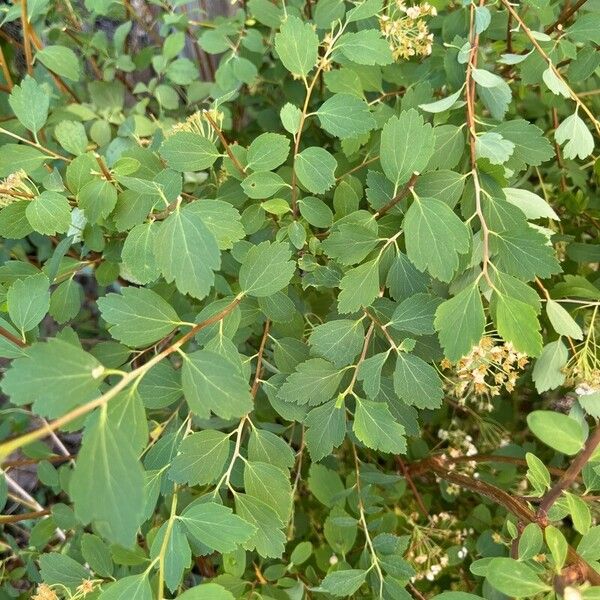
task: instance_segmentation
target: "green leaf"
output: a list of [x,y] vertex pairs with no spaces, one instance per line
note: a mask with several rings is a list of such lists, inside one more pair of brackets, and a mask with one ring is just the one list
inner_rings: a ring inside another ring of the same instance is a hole
[[264,133],[255,138],[249,146],[247,154],[247,167],[255,171],[269,171],[278,167],[286,161],[290,150],[290,143],[288,138],[284,135],[273,133]]
[[346,419],[345,406],[337,407],[336,400],[332,400],[311,410],[307,415],[304,421],[307,428],[305,439],[308,450],[313,461],[318,461],[331,453],[333,449],[341,445],[344,440],[346,432]]
[[299,181],[306,189],[313,193],[320,194],[324,193],[332,187],[335,183],[335,171],[337,167],[337,160],[326,150],[319,147],[308,147],[297,155],[294,167]]
[[550,591],[550,587],[541,581],[536,572],[526,564],[509,558],[494,558],[489,564],[487,572],[487,579],[490,584],[499,591],[515,598],[519,598]]
[[417,268],[422,271],[428,270],[432,276],[446,282],[451,281],[459,265],[459,255],[468,252],[470,245],[470,235],[468,229],[448,205],[439,200],[431,198],[414,200],[407,212],[404,221],[406,248],[408,257]]
[[396,307],[389,323],[389,326],[400,331],[405,331],[417,335],[434,334],[434,316],[441,301],[427,294],[416,294],[404,300]]
[[364,330],[361,320],[354,321],[346,319],[330,321],[314,328],[309,338],[309,342],[315,353],[329,360],[337,367],[342,367],[351,363],[361,350],[364,339]]
[[219,354],[208,350],[201,350],[188,354],[183,355],[182,382],[185,397],[191,410],[202,418],[208,418],[211,411],[224,419],[239,418],[251,411],[253,404],[248,383],[231,362]]
[[[561,531],[552,525],[548,525],[544,530],[544,534],[547,545],[551,553],[557,571],[560,571],[563,567],[565,563],[568,551],[568,543]],[[581,554],[579,547],[577,551]]]
[[200,485],[207,485],[213,483],[221,476],[230,453],[231,447],[230,437],[220,431],[206,430],[191,434],[183,440],[179,448],[179,453],[173,461],[168,476],[177,483],[186,483],[191,486]]
[[280,59],[285,68],[295,76],[303,78],[308,74],[317,63],[319,40],[317,35],[311,25],[294,16],[288,16],[281,26],[280,32],[275,35],[275,48]]
[[527,423],[533,434],[537,437],[544,443],[557,451],[570,456],[577,454],[583,447],[585,440],[585,435],[580,423],[574,419],[566,415],[544,410],[537,410],[530,413],[527,417]]
[[98,300],[98,306],[104,319],[109,325],[110,333],[114,338],[131,347],[144,346],[151,344],[165,337],[175,329],[181,321],[172,306],[156,293],[146,288],[127,287],[122,289],[121,295],[112,293]]
[[208,294],[214,282],[214,271],[220,268],[221,261],[219,247],[213,234],[207,227],[194,208],[193,204],[175,210],[161,225],[155,238],[154,252],[159,267],[167,282],[174,282],[180,292],[201,299]]
[[359,263],[364,260],[380,241],[375,228],[358,223],[345,223],[336,226],[330,234],[322,243],[322,247],[326,254],[344,265],[349,265]]
[[248,443],[248,458],[252,461],[269,462],[282,469],[292,468],[295,463],[295,456],[293,450],[284,438],[264,429],[253,428]]
[[54,134],[61,147],[68,152],[75,155],[81,155],[85,153],[88,145],[88,138],[84,126],[79,122],[66,120],[61,122],[55,127]]
[[48,161],[48,156],[35,148],[26,145],[10,144],[3,144],[0,148],[0,177],[5,177],[22,169],[27,173],[31,173]]
[[337,369],[332,363],[320,358],[313,358],[299,364],[295,372],[288,376],[285,382],[279,390],[278,395],[282,400],[302,405],[307,404],[314,406],[324,403],[331,399],[337,391],[343,374],[343,370]]
[[78,57],[70,48],[59,45],[47,46],[37,52],[34,58],[40,61],[45,67],[64,78],[74,81],[79,81],[80,77],[80,66]]
[[302,111],[296,106],[288,102],[280,109],[280,119],[285,130],[294,135],[299,129],[302,117]]
[[292,254],[288,244],[281,242],[263,242],[252,247],[247,253],[240,268],[239,281],[243,293],[256,297],[264,297],[274,294],[288,285],[294,273],[296,265],[294,261],[290,260]]
[[398,454],[406,454],[406,440],[404,427],[395,421],[385,402],[377,402],[361,399],[357,399],[354,419],[353,430],[358,439],[369,448],[383,452]]
[[368,572],[364,570],[356,569],[348,569],[331,572],[325,577],[318,589],[337,597],[347,597],[353,594],[365,583]]
[[555,132],[555,139],[558,144],[563,145],[563,154],[566,159],[574,159],[578,157],[583,160],[589,156],[594,150],[594,141],[592,135],[584,122],[576,112],[565,119],[558,127]]
[[518,554],[519,560],[528,560],[533,558],[541,551],[543,544],[543,535],[541,529],[537,523],[529,523],[522,532],[518,544]]
[[102,592],[101,596],[102,600],[153,600],[153,594],[147,573],[143,573],[136,575],[131,575],[118,580],[113,583]]
[[230,249],[234,244],[245,236],[244,228],[241,222],[241,216],[237,210],[232,205],[227,202],[219,200],[214,200],[204,199],[200,202],[194,202],[188,205],[190,214],[197,214],[205,225],[212,233],[216,239],[220,250]]
[[132,228],[124,242],[121,254],[121,258],[124,271],[124,277],[140,284],[146,284],[155,280],[159,277],[160,271],[154,253],[154,245],[159,226],[158,222],[151,222],[138,225]]
[[6,298],[9,316],[14,324],[21,333],[23,339],[25,333],[38,325],[45,316],[48,311],[50,302],[49,281],[45,274],[39,273],[16,281],[11,285],[7,293]]
[[113,570],[113,563],[109,547],[98,536],[88,533],[84,533],[81,539],[81,548],[83,557],[85,561],[95,573],[104,577],[108,577],[112,576]]
[[234,551],[238,545],[247,543],[255,531],[255,527],[250,523],[239,516],[232,514],[231,508],[212,502],[194,502],[186,508],[178,518],[183,524],[187,532],[193,539],[218,552],[223,553]]
[[14,360],[3,378],[2,388],[15,405],[25,405],[34,401],[34,409],[38,414],[54,417],[60,416],[72,408],[89,400],[95,395],[103,373],[103,366],[90,354],[85,352],[75,345],[56,338],[52,338],[45,342],[36,343],[27,349],[26,356]]
[[364,307],[368,307],[375,299],[379,293],[379,260],[372,260],[348,271],[341,280],[339,285],[340,289],[340,293],[338,297],[338,311],[343,314],[355,312]]
[[248,197],[254,199],[263,199],[271,197],[275,194],[282,188],[287,185],[280,175],[269,171],[258,171],[253,173],[244,179],[241,184],[243,190]]
[[573,523],[574,529],[578,532],[585,535],[589,531],[592,521],[592,517],[590,508],[583,498],[568,492],[565,492],[568,507]]
[[420,173],[424,171],[434,151],[435,141],[433,130],[430,124],[424,122],[423,118],[414,108],[401,113],[398,117],[394,116],[390,118],[384,126],[381,134],[380,161],[384,172],[390,181],[394,183],[395,188],[407,182],[414,173]]
[[206,583],[192,587],[176,597],[180,600],[235,600],[233,594],[221,585],[214,583]]
[[279,516],[271,507],[261,500],[248,494],[236,493],[235,498],[236,511],[240,516],[255,527],[255,532],[243,546],[247,550],[255,549],[261,557],[279,558],[284,550],[286,539],[285,535],[281,529],[281,522]]
[[399,352],[397,358],[393,379],[394,389],[400,398],[407,404],[422,408],[436,409],[440,406],[443,395],[442,383],[435,369],[419,357],[409,353]]
[[170,135],[163,143],[160,149],[161,156],[165,159],[169,167],[177,171],[186,172],[201,171],[210,168],[221,155],[212,141],[196,133],[182,131]]
[[516,206],[525,214],[528,219],[548,218],[555,220],[561,220],[551,206],[541,197],[527,190],[514,188],[503,188],[507,201]]
[[477,285],[472,285],[459,292],[456,296],[442,303],[437,309],[435,315],[435,327],[438,331],[440,342],[448,359],[454,362],[458,361],[461,357],[469,353],[472,347],[478,344],[483,336],[486,321],[480,293]]
[[71,211],[68,199],[64,195],[51,191],[43,191],[38,197],[27,203],[25,214],[32,228],[39,233],[51,236],[61,233],[66,233],[71,225]]
[[74,504],[76,517],[84,524],[93,523],[101,535],[111,541],[127,547],[133,544],[138,529],[143,519],[144,487],[144,472],[136,454],[133,450],[127,435],[117,428],[112,427],[105,406],[94,415],[87,426],[74,470],[70,482],[69,491]]
[[[180,521],[174,520],[171,526],[168,539],[165,547],[164,562],[164,580],[169,590],[175,591],[181,583],[185,570],[190,566],[192,558],[192,553],[182,525]],[[158,531],[153,541],[150,552],[151,559],[158,558],[163,547],[164,540],[169,524],[165,522]]]
[[486,132],[476,137],[475,146],[476,154],[477,158],[484,158],[489,160],[493,164],[500,165],[508,161],[513,153],[515,145],[510,141],[503,138],[499,133],[493,132]]
[[27,74],[22,80],[20,85],[15,85],[12,90],[9,97],[9,104],[15,115],[22,125],[35,134],[42,128],[47,120],[50,96],[38,82]]
[[495,321],[498,332],[505,341],[511,342],[516,350],[530,356],[537,357],[542,351],[542,338],[540,332],[540,325],[534,308],[520,300],[501,294],[497,299]]
[[33,230],[26,215],[27,208],[31,203],[27,200],[11,203],[0,211],[0,236],[9,239],[21,239],[33,232]]
[[277,466],[264,462],[246,461],[244,469],[244,486],[247,494],[262,501],[269,506],[277,513],[282,525],[286,524],[290,518],[292,507],[292,489],[287,470],[283,470]]
[[577,340],[583,339],[583,332],[579,326],[564,307],[557,302],[549,299],[546,304],[546,311],[549,319],[554,329],[558,334],[567,336]]
[[80,564],[72,558],[66,555],[55,552],[50,552],[39,557],[39,561],[41,577],[47,585],[54,585],[58,584],[73,590],[84,581],[90,578],[90,573]]
[[333,213],[327,204],[318,198],[309,196],[301,199],[298,202],[300,213],[309,224],[315,227],[324,228],[329,228],[333,223]]
[[377,30],[371,29],[366,29],[357,33],[346,33],[341,36],[336,44],[336,48],[348,59],[360,65],[386,65],[391,64],[394,60],[388,43]]
[[96,178],[82,186],[77,195],[78,206],[83,210],[87,219],[92,223],[96,223],[107,217],[111,213],[115,207],[117,202],[117,190],[111,183],[103,179],[96,179]]
[[332,135],[343,139],[353,137],[367,133],[376,126],[376,122],[370,112],[369,107],[365,101],[353,95],[342,93],[338,93],[333,95],[320,106],[316,113],[319,118],[322,128]]
[[540,393],[559,387],[565,382],[565,374],[563,370],[567,363],[568,359],[568,352],[567,348],[562,341],[558,340],[545,345],[535,363],[532,374],[532,378],[535,384],[536,390]]
[[528,281],[533,280],[536,276],[544,279],[560,271],[560,266],[554,255],[553,248],[547,242],[543,234],[530,228],[519,231],[506,232],[490,235],[490,247],[497,256],[495,261],[500,269],[518,278]]
[[554,157],[554,149],[542,130],[531,123],[523,119],[515,119],[498,124],[493,131],[497,132],[506,140],[508,140],[514,144],[514,149],[508,165],[514,165],[516,170],[522,170],[526,165],[539,166],[544,162]]

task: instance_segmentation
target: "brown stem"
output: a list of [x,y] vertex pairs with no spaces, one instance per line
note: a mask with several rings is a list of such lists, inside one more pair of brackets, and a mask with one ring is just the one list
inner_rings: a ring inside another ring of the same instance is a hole
[[[539,521],[535,513],[525,504],[517,498],[507,492],[487,483],[449,470],[440,458],[433,457],[428,462],[429,469],[425,474],[433,472],[441,478],[449,482],[470,490],[490,499],[503,507],[524,522],[529,523],[537,522],[543,528],[545,523]],[[569,545],[567,554],[569,562],[579,566],[583,577],[588,580],[594,585],[600,585],[600,574]]]
[[234,165],[243,177],[245,176],[245,172],[243,167],[239,161],[235,156],[232,151],[226,138],[218,125],[207,110],[203,114],[207,120],[213,128],[220,140],[223,145],[226,152],[229,157]]
[[22,29],[23,43],[26,62],[27,73],[31,76],[33,73],[32,61],[33,63],[31,48],[29,23],[27,5],[27,0],[21,0],[21,17]]
[[25,342],[2,327],[0,327],[0,336],[4,337],[10,341],[14,344],[22,348],[26,347],[27,345]]
[[400,456],[396,456],[396,461],[404,477],[412,492],[420,512],[426,518],[430,517],[428,511],[423,501],[422,497],[417,488],[412,478],[407,466]]
[[537,512],[537,516],[538,520],[545,521],[549,510],[567,488],[569,488],[575,481],[600,443],[600,426],[598,426],[592,435],[588,437],[584,447],[567,469],[562,476],[548,492],[544,495]]
[[11,91],[14,84],[11,76],[5,56],[1,46],[0,47],[0,66],[8,87],[9,91]]
[[50,514],[50,509],[43,509],[43,510],[24,513],[11,515],[0,515],[0,524],[15,523],[27,520],[36,519],[46,515]]
[[99,166],[102,173],[104,177],[108,182],[112,182],[113,180],[112,176],[102,157],[98,154],[94,152],[94,157]]
[[580,8],[588,1],[586,0],[579,0],[575,4],[562,13],[556,21],[545,29],[545,33],[548,34],[552,33],[554,30],[564,23]]
[[378,219],[387,213],[395,206],[407,196],[414,186],[414,185],[420,173],[414,172],[407,183],[403,189],[393,198],[385,205],[375,213],[374,218]]
[[74,459],[75,455],[70,455],[58,456],[49,456],[37,458],[28,458],[5,461],[0,464],[1,468],[4,469],[18,468],[37,464],[42,461],[47,461],[51,463],[56,463],[63,462]]
[[257,356],[257,361],[254,379],[251,390],[252,397],[255,398],[259,388],[261,380],[262,369],[263,365],[263,358],[264,352],[268,338],[270,327],[270,322],[268,319],[265,323],[261,340]]
[[350,175],[375,162],[380,158],[378,154],[377,156],[367,159],[360,164],[352,168],[348,171],[337,177],[336,178],[336,182],[342,179],[348,175]]

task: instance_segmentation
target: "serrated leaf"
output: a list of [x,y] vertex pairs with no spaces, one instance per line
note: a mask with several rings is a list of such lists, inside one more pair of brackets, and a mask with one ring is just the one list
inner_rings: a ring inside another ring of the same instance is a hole
[[282,525],[286,524],[290,518],[292,507],[292,489],[287,468],[285,471],[279,467],[265,462],[246,461],[244,469],[244,486],[246,494],[259,499],[270,507],[277,513]]
[[221,155],[212,141],[207,138],[195,133],[183,131],[170,135],[163,143],[160,150],[162,156],[166,161],[169,167],[177,171],[186,172],[200,171],[210,168]]
[[162,223],[155,238],[154,250],[157,262],[162,273],[167,282],[174,282],[180,292],[201,299],[208,294],[214,282],[214,271],[220,268],[221,261],[219,248],[215,237],[191,204],[176,210]]
[[338,311],[342,314],[355,312],[365,307],[368,307],[379,294],[379,262],[376,258],[350,270],[344,275],[339,284],[340,292],[338,296]]
[[60,233],[66,233],[71,225],[71,209],[68,200],[64,195],[54,192],[45,190],[39,196],[27,204],[25,212],[27,218],[33,229],[39,233],[51,236]]
[[285,68],[295,76],[304,77],[308,74],[317,63],[319,40],[311,25],[294,16],[288,16],[281,26],[280,31],[275,37],[275,48],[280,59]]
[[[165,547],[163,569],[164,567],[164,581],[170,591],[175,591],[180,584],[185,571],[190,565],[192,559],[192,555],[190,547],[185,535],[183,526],[180,521],[174,520],[170,527],[168,540]],[[165,522],[158,531],[151,546],[150,555],[152,559],[158,557],[163,547],[164,540],[169,524]]]
[[475,146],[477,158],[483,158],[488,159],[490,163],[500,165],[508,161],[514,150],[514,143],[503,138],[499,133],[491,132],[486,132],[476,137]]
[[466,253],[470,247],[470,237],[469,232],[465,225],[445,203],[439,200],[431,198],[416,199],[407,211],[404,222],[406,246],[408,257],[417,268],[422,271],[428,270],[431,275],[442,281],[451,281],[458,267],[460,254]]
[[45,46],[35,54],[35,59],[40,61],[46,68],[63,77],[73,81],[79,81],[80,75],[80,67],[78,58],[74,51],[67,47],[59,45]]
[[112,428],[105,408],[98,411],[87,426],[74,471],[70,480],[69,491],[74,504],[77,518],[84,524],[93,522],[101,535],[116,543],[126,546],[132,545],[141,522],[144,497],[144,471],[126,435],[116,428]]
[[77,199],[79,208],[82,209],[88,221],[92,223],[96,223],[107,217],[112,212],[116,205],[117,201],[117,190],[112,184],[104,179],[99,179],[95,178],[83,186],[78,192]]
[[314,406],[326,402],[332,398],[337,390],[344,372],[329,362],[320,358],[313,358],[300,363],[296,368],[295,372],[289,375],[277,394],[283,400],[302,405],[307,404]]
[[408,353],[398,352],[393,378],[395,392],[408,404],[421,408],[435,409],[440,406],[443,395],[442,383],[435,369],[419,357]]
[[318,461],[331,453],[333,449],[341,445],[345,438],[346,428],[346,416],[345,407],[337,407],[336,400],[332,400],[311,410],[307,415],[304,421],[307,428],[305,439],[308,450],[313,461]]
[[35,134],[42,128],[47,120],[50,96],[38,82],[31,75],[26,75],[22,80],[20,85],[16,85],[13,87],[8,100],[10,107],[21,124]]
[[157,235],[159,227],[158,223],[153,222],[137,225],[132,228],[124,242],[121,254],[121,259],[126,272],[125,277],[138,283],[142,284],[146,284],[155,280],[159,277],[160,271],[154,253],[155,236]]
[[13,323],[19,330],[23,338],[25,333],[38,325],[45,316],[48,311],[50,302],[49,280],[44,273],[39,273],[16,281],[9,287],[6,297],[9,315]]
[[547,218],[555,220],[560,220],[553,208],[542,198],[536,194],[527,190],[514,188],[503,188],[507,201],[518,207],[525,215],[529,219]]
[[386,65],[391,64],[394,60],[388,42],[381,35],[379,31],[372,29],[367,29],[354,33],[352,32],[343,34],[339,39],[336,47],[348,59],[360,65]]
[[367,133],[375,127],[376,123],[365,101],[353,95],[342,93],[338,93],[333,95],[320,106],[316,113],[319,118],[322,128],[332,135],[343,139],[353,137]]
[[103,590],[101,596],[102,600],[153,600],[153,594],[147,573],[140,573],[142,574],[126,576],[108,586]]
[[547,244],[545,236],[529,227],[520,231],[504,232],[490,236],[490,246],[493,251],[497,255],[494,260],[499,268],[511,275],[527,281],[533,280],[536,276],[542,278],[547,278],[556,273],[560,272],[560,266],[554,255],[553,248]]
[[574,159],[578,157],[583,160],[592,153],[594,149],[594,142],[593,137],[583,120],[579,117],[577,113],[574,113],[561,122],[555,132],[555,138],[558,144],[563,145],[563,153],[565,158],[570,159]]
[[290,148],[290,141],[286,136],[274,133],[263,133],[253,140],[248,149],[247,156],[247,167],[255,171],[269,171],[275,169],[285,162],[288,156]]
[[256,531],[253,525],[239,516],[232,514],[232,509],[214,502],[195,502],[184,510],[178,519],[184,526],[187,532],[193,539],[218,552],[224,553],[234,551],[238,545],[246,543]]
[[337,167],[337,161],[327,150],[317,147],[308,147],[297,155],[294,167],[299,181],[303,186],[311,192],[317,194],[322,194],[331,188],[335,183],[335,171]]
[[264,429],[253,428],[248,442],[248,458],[252,461],[268,462],[283,469],[292,468],[295,462],[295,455],[290,445],[286,442],[284,438]]
[[249,249],[243,261],[239,275],[240,287],[245,294],[256,297],[264,297],[274,294],[288,285],[295,271],[295,262],[291,260],[291,251],[286,243],[280,242],[263,242]]
[[396,422],[388,408],[386,403],[357,399],[356,410],[354,416],[353,430],[358,439],[369,448],[389,453],[402,454],[406,452],[406,443],[404,427]]
[[439,298],[435,298],[427,294],[415,294],[415,295],[405,299],[396,307],[388,325],[400,331],[406,331],[418,335],[430,334],[434,333],[434,329],[433,325],[435,312],[441,301]]
[[126,345],[133,347],[148,345],[161,339],[173,331],[181,321],[172,306],[156,293],[149,289],[129,287],[123,289],[120,295],[112,293],[99,299],[98,303],[103,319],[109,323],[109,329],[112,336]]
[[191,410],[203,418],[208,418],[211,411],[224,419],[239,418],[251,411],[253,405],[249,385],[232,363],[220,354],[207,350],[201,350],[183,355],[182,382],[185,397]]
[[222,473],[230,453],[231,445],[230,438],[220,431],[206,430],[191,434],[183,440],[179,448],[179,453],[175,458],[169,471],[169,478],[178,483],[186,483],[191,486],[198,485],[207,485],[215,482]]
[[538,356],[542,348],[542,338],[539,331],[540,325],[535,310],[530,305],[509,296],[502,295],[497,298],[495,321],[498,332],[504,340],[512,343],[516,350],[530,356]]
[[549,319],[555,331],[560,335],[564,335],[577,340],[583,339],[583,332],[577,323],[564,307],[557,302],[549,299],[546,303],[546,311]]
[[434,151],[435,140],[433,130],[430,124],[424,122],[423,118],[414,108],[401,113],[398,117],[391,117],[384,126],[381,134],[380,161],[385,174],[392,183],[397,187],[407,182],[414,173],[420,173],[424,171]]
[[285,181],[277,174],[270,171],[258,171],[251,174],[242,181],[241,186],[247,196],[253,199],[265,199],[271,197],[286,185]]
[[540,393],[553,389],[563,384],[565,380],[565,374],[563,371],[568,359],[568,350],[562,341],[558,340],[548,344],[544,347],[535,363],[532,374],[532,378],[536,386],[536,390]]
[[327,322],[314,328],[309,338],[309,343],[316,354],[320,355],[329,360],[337,367],[342,367],[350,364],[360,351],[362,347],[364,339],[364,329],[360,320],[356,321],[345,319],[340,319]]
[[486,321],[480,293],[477,285],[471,285],[460,292],[454,297],[444,302],[437,308],[435,316],[435,327],[438,331],[440,342],[444,350],[445,356],[452,361],[457,361],[463,356],[469,353],[473,346],[479,343],[483,335]]

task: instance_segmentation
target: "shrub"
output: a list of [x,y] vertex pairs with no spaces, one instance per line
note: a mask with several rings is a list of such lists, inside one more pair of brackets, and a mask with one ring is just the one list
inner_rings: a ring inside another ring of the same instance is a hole
[[599,172],[593,145],[597,133],[600,25],[596,2],[543,0],[411,4],[398,0],[255,0],[227,3],[25,0],[3,7],[0,146],[1,334],[4,404],[0,413],[0,493],[2,540],[1,598],[133,600],[165,599],[432,598],[459,600],[535,597],[600,598],[600,526],[595,526],[600,478],[600,372],[598,352]]

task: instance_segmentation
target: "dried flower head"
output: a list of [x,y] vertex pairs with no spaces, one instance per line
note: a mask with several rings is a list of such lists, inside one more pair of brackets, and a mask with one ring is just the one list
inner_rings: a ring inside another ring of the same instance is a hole
[[32,600],[58,600],[58,596],[46,583],[42,583],[36,588],[36,593],[32,596]]
[[224,113],[217,110],[212,109],[210,110],[203,110],[197,111],[188,117],[185,121],[176,124],[164,135],[169,136],[182,131],[195,133],[212,141],[216,142],[218,138],[216,131],[209,121],[212,120],[221,129],[224,117]]
[[403,0],[397,0],[388,4],[386,12],[381,15],[379,19],[381,31],[388,41],[393,55],[395,59],[407,59],[413,56],[429,56],[432,50],[433,36],[429,31],[424,17],[437,15],[436,9],[427,2],[412,6],[406,6]]
[[21,169],[9,175],[4,179],[0,181],[0,208],[4,207],[10,204],[25,198],[30,198],[35,195],[27,183],[28,179],[25,171]]

